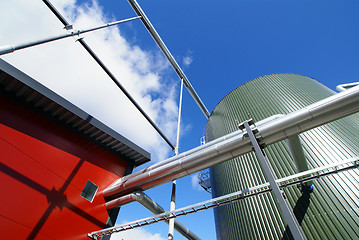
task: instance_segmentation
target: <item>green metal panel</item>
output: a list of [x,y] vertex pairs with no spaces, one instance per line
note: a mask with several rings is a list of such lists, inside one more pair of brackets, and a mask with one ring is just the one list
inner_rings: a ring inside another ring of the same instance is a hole
[[[208,142],[238,129],[236,121],[242,122],[248,119],[249,113],[255,122],[276,114],[287,114],[332,95],[334,92],[316,81],[308,77],[294,74],[274,74],[255,79],[240,86],[225,97],[216,107],[209,118],[206,128],[206,138]],[[359,239],[359,171],[355,169],[325,177],[314,181],[314,189],[312,193],[302,192],[296,187],[290,187],[285,189],[286,196],[294,211],[307,239]],[[239,201],[235,203],[215,209],[215,216],[217,235],[217,239],[291,239],[291,236],[282,217],[279,209],[271,193],[267,193]],[[355,114],[306,132],[299,136],[301,140],[307,163],[310,169],[349,158],[359,156],[359,115]],[[218,165],[210,169],[213,198],[219,196],[267,182],[253,152],[252,152]],[[265,152],[278,178],[294,174],[297,170],[285,141],[281,141],[266,147]]]

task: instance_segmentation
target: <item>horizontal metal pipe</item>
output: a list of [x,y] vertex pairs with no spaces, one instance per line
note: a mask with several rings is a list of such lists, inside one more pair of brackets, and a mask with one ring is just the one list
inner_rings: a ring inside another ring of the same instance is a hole
[[[160,163],[156,164],[136,173],[128,175],[116,181],[104,190],[103,194],[107,197],[115,195],[122,195],[131,191],[138,189],[146,190],[207,168],[228,160],[248,152],[252,151],[249,138],[245,136],[245,131],[239,130],[206,144],[184,153],[168,159]],[[265,118],[261,124],[256,125],[262,137],[261,142],[268,145],[298,134],[316,127],[359,111],[359,86],[329,97],[318,102],[284,116],[270,120]]]
[[[116,207],[125,205],[132,202],[137,201],[153,213],[157,215],[158,214],[165,213],[166,211],[158,204],[144,193],[141,191],[136,191],[132,193],[118,198],[114,200],[110,201],[106,203],[106,208],[109,209]],[[192,232],[186,227],[178,221],[174,219],[174,228],[182,235],[186,238],[188,239],[195,240],[200,240],[200,238]],[[168,220],[164,222],[166,222],[168,225],[169,221]]]
[[105,24],[100,26],[83,30],[71,31],[73,32],[63,34],[56,36],[43,39],[25,43],[16,45],[12,45],[2,46],[0,48],[0,55],[11,53],[15,51],[35,46],[54,41],[70,37],[79,36],[82,34],[101,29],[120,24],[126,22],[134,20],[140,18],[139,15],[138,17],[134,17],[114,22]]
[[[203,150],[204,147],[208,148],[217,144],[224,141],[224,140],[229,139],[235,136],[237,136],[237,132],[233,132],[221,137],[216,139],[209,142],[204,145],[197,147],[175,156],[167,160],[156,163],[142,170],[131,174],[131,178],[135,177],[135,176],[143,174],[145,172],[151,171],[153,169],[158,168],[169,163],[171,161],[175,161],[184,157],[195,154],[197,152]],[[267,118],[260,121],[255,125],[260,126],[263,124],[266,123],[273,121],[281,117],[286,116],[282,114],[278,114]],[[116,184],[116,182],[125,181],[126,177],[117,180],[112,184]]]

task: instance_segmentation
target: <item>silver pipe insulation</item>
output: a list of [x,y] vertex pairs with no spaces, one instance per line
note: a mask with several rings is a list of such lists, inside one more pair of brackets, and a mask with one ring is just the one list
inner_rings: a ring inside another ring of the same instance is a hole
[[[164,209],[154,201],[144,193],[141,191],[136,191],[132,193],[118,198],[114,200],[110,201],[106,203],[106,208],[109,209],[127,204],[136,201],[143,205],[145,207],[149,210],[156,215],[167,212]],[[192,240],[200,240],[200,238],[192,232],[186,227],[178,221],[174,219],[174,228],[182,235],[186,238]],[[168,224],[169,222],[167,219],[166,223]]]
[[[171,158],[170,159],[159,162],[152,165],[143,170],[130,174],[133,177],[137,176],[146,171],[149,171],[167,164],[171,159],[175,160],[179,158],[193,154],[196,152],[201,150],[205,145],[207,149],[208,148],[221,142],[225,139],[227,139],[237,135],[237,132],[233,132],[231,133],[226,135],[220,138],[218,138],[198,147],[192,149]],[[286,115],[281,114],[277,114],[262,120],[257,123],[258,127],[260,125],[279,118],[284,116]],[[122,179],[121,177],[120,179],[116,181],[118,181]]]
[[[290,151],[291,155],[293,159],[298,172],[303,172],[309,170],[307,161],[306,160],[303,148],[301,142],[301,141],[298,135],[294,135],[292,136],[287,138],[286,141],[288,147]],[[313,184],[312,181],[311,181],[304,183],[305,185],[310,186]]]
[[[215,165],[246,153],[252,151],[252,146],[248,137],[246,137],[246,131],[238,130],[234,132],[191,150],[158,163],[140,171],[126,176],[117,180],[103,191],[104,197],[115,196],[120,196],[132,191],[140,189],[146,190],[154,187],[191,174]],[[276,116],[265,119],[257,124],[257,128],[261,137],[261,143],[268,145],[301,133],[334,120],[341,118],[359,111],[359,86],[329,97],[318,102],[284,116]]]
[[297,135],[289,137],[286,141],[287,145],[290,151],[291,155],[293,159],[298,172],[300,172],[308,170],[308,167],[301,142],[298,135]]
[[207,119],[209,118],[210,114],[206,107],[198,95],[186,76],[174,58],[161,38],[155,29],[150,21],[147,17],[142,9],[139,5],[136,0],[128,0],[129,4],[130,4],[137,15],[141,17],[141,20],[148,31],[152,37],[173,67],[179,77],[184,83],[187,89]]

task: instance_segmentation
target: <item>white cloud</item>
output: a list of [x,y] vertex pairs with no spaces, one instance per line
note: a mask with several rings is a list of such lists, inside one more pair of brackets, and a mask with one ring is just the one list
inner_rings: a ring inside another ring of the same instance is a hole
[[187,56],[183,58],[183,62],[185,66],[188,66],[192,63],[193,59],[191,56]]
[[166,238],[161,237],[159,233],[153,234],[151,233],[142,228],[135,228],[137,229],[129,230],[122,232],[116,233],[111,236],[111,240],[138,240],[142,239],[151,240],[164,240],[168,238]]
[[187,56],[183,57],[183,64],[186,66],[184,67],[188,67],[193,61],[192,51],[187,51]]
[[[140,146],[151,152],[154,160],[162,160],[169,155],[170,149],[162,139],[89,55],[75,40],[71,38],[18,51],[2,57],[6,60],[87,112],[105,123]],[[169,67],[163,56],[157,52],[150,52],[142,50],[139,46],[132,45],[122,36],[116,26],[84,35],[86,41],[121,83],[170,139],[175,139],[177,108],[176,100],[177,96],[176,83],[169,81],[165,75]],[[0,16],[0,21],[7,24],[0,24],[0,46],[25,42],[64,33],[63,26],[42,2],[37,0],[13,0],[0,2],[0,9],[6,9]],[[75,0],[55,0],[51,1],[77,30],[100,25],[113,21],[104,16],[101,7],[95,2],[78,6]]]

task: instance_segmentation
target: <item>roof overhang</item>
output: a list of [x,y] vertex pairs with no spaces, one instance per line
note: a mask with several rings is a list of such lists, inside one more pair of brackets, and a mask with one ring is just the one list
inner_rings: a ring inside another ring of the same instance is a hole
[[62,97],[0,58],[0,90],[14,97],[17,101],[22,102],[36,109],[39,113],[48,117],[80,135],[97,144],[107,150],[133,163],[135,167],[150,161],[150,154],[120,134],[98,120]]

